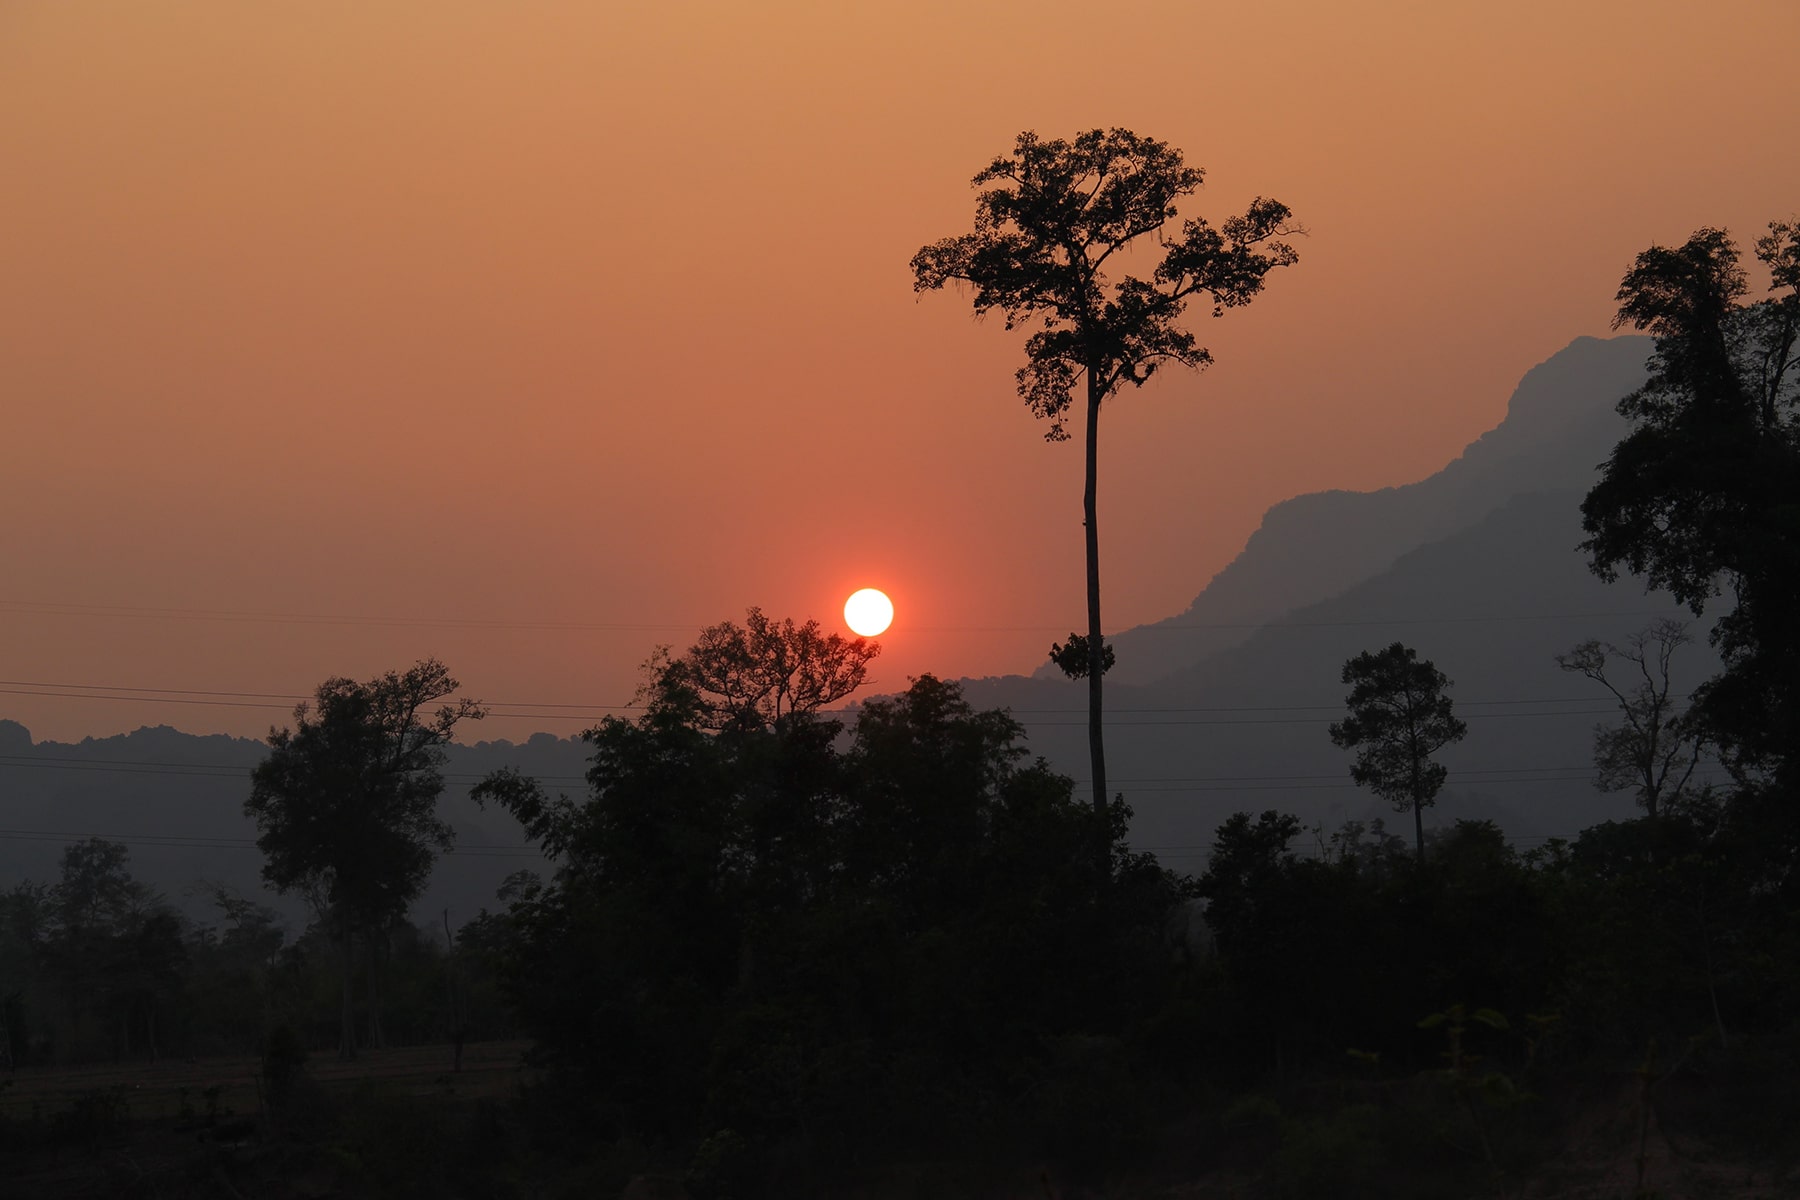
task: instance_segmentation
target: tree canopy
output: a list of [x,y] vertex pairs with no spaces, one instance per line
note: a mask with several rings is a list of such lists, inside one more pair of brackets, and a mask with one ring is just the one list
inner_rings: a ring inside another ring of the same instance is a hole
[[1738,247],[1723,229],[1700,229],[1678,248],[1653,246],[1641,253],[1619,287],[1616,323],[1651,332],[1655,348],[1646,385],[1619,401],[1618,410],[1632,423],[1583,503],[1584,549],[1596,574],[1611,581],[1623,570],[1643,577],[1647,586],[1666,588],[1697,614],[1725,591],[1732,601],[1711,635],[1725,662],[1724,673],[1699,688],[1694,707],[1735,770],[1792,773],[1800,730],[1800,532],[1800,223],[1773,223],[1754,251],[1771,278],[1767,296],[1753,301]]
[[849,639],[835,633],[825,634],[816,619],[798,625],[790,618],[774,622],[757,607],[749,608],[743,625],[728,621],[704,628],[696,642],[677,658],[662,650],[648,665],[648,678],[642,698],[653,704],[691,707],[697,724],[710,729],[774,727],[795,713],[813,712],[852,694],[866,682],[868,665],[880,652],[880,643],[861,638]]

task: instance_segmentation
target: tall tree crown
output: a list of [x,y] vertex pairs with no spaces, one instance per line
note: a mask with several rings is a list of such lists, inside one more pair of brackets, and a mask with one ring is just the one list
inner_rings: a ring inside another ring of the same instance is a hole
[[[1184,219],[1171,235],[1180,200],[1199,190],[1205,172],[1186,165],[1179,149],[1118,128],[1088,130],[1070,141],[1021,132],[1010,155],[997,157],[971,181],[978,188],[974,231],[925,246],[912,258],[915,292],[936,289],[954,281],[970,285],[977,314],[999,309],[1008,327],[1037,324],[1027,343],[1028,364],[1017,373],[1019,391],[1034,413],[1050,422],[1047,440],[1063,440],[1074,387],[1085,380],[1103,396],[1127,382],[1142,386],[1164,361],[1203,368],[1212,358],[1191,333],[1175,324],[1193,296],[1209,296],[1215,317],[1256,297],[1269,270],[1297,261],[1295,250],[1280,238],[1294,231],[1287,206],[1261,198],[1216,228],[1201,218]],[[1153,234],[1164,251],[1149,279],[1124,275],[1112,283],[1104,268],[1133,242]]]
[[1641,253],[1621,282],[1617,323],[1647,330],[1655,339],[1648,382],[1617,405],[1633,427],[1617,445],[1582,505],[1585,550],[1595,573],[1611,582],[1623,571],[1642,576],[1647,586],[1666,589],[1697,614],[1722,593],[1734,602],[1710,635],[1725,659],[1726,671],[1699,689],[1695,707],[1731,764],[1787,761],[1800,734],[1800,630],[1792,616],[1800,607],[1800,324],[1800,224],[1775,222],[1755,244],[1755,255],[1770,275],[1769,294],[1753,302],[1737,246],[1723,230],[1702,228],[1677,248],[1653,246]]
[[1340,678],[1352,688],[1346,699],[1349,717],[1330,726],[1330,735],[1335,744],[1358,751],[1350,772],[1354,781],[1392,803],[1398,811],[1414,811],[1418,854],[1423,858],[1422,808],[1433,803],[1447,776],[1447,769],[1430,756],[1467,735],[1466,724],[1454,716],[1452,703],[1446,691],[1451,681],[1429,660],[1420,660],[1415,650],[1397,642],[1378,652],[1364,652],[1345,662]]

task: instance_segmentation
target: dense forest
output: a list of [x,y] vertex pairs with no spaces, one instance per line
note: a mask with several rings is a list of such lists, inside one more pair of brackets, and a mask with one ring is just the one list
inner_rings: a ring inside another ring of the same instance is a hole
[[[98,838],[68,846],[59,879],[16,882],[0,898],[0,1046],[10,1082],[87,1064],[247,1055],[257,1080],[255,1110],[201,1123],[201,1139],[154,1170],[124,1166],[158,1119],[116,1089],[81,1094],[65,1110],[0,1106],[0,1148],[25,1184],[78,1158],[98,1173],[55,1176],[64,1194],[192,1195],[1247,1196],[1652,1195],[1683,1156],[1682,1194],[1795,1194],[1800,1080],[1800,394],[1791,369],[1800,317],[1800,227],[1775,224],[1754,248],[1775,289],[1753,301],[1737,246],[1715,229],[1642,254],[1620,287],[1620,320],[1655,336],[1650,383],[1619,403],[1631,424],[1582,507],[1592,569],[1666,588],[1715,624],[1723,670],[1684,701],[1666,671],[1686,632],[1665,623],[1622,647],[1590,641],[1560,663],[1609,687],[1619,707],[1594,742],[1600,783],[1636,794],[1642,813],[1519,853],[1493,823],[1463,820],[1429,834],[1420,818],[1444,780],[1433,753],[1459,735],[1451,685],[1414,646],[1377,647],[1343,665],[1346,717],[1331,729],[1355,776],[1403,820],[1308,828],[1279,811],[1238,813],[1216,829],[1205,870],[1184,875],[1131,848],[1125,796],[1089,798],[1032,752],[1012,716],[971,707],[957,684],[927,675],[847,711],[879,646],[751,610],[648,662],[638,709],[592,728],[586,794],[557,796],[516,772],[489,776],[476,798],[515,817],[554,868],[512,877],[487,911],[455,928],[411,909],[450,831],[436,814],[444,746],[479,708],[435,660],[367,681],[331,679],[272,738],[247,794],[269,885],[305,900],[313,921],[291,940],[272,911],[218,886],[199,922],[132,878],[127,846]],[[526,1044],[518,1087],[475,1102],[324,1085],[325,1061],[378,1061],[391,1045],[443,1044],[448,1079],[469,1046],[509,1038]],[[1066,666],[1105,673],[1102,644],[1070,639]],[[1728,785],[1694,783],[1702,759],[1723,769]]]

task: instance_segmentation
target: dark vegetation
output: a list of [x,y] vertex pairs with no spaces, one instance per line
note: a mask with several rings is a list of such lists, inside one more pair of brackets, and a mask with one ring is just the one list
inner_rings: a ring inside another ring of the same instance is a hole
[[[31,1104],[0,1102],[0,1146],[20,1194],[441,1196],[1512,1196],[1791,1195],[1800,1181],[1800,783],[1794,759],[1800,676],[1800,426],[1789,364],[1800,319],[1797,228],[1778,224],[1757,248],[1777,287],[1752,304],[1731,242],[1715,230],[1641,256],[1620,294],[1622,318],[1657,335],[1651,383],[1620,404],[1635,421],[1585,505],[1594,570],[1642,572],[1702,612],[1723,597],[1723,671],[1684,709],[1667,683],[1684,631],[1657,625],[1624,648],[1583,642],[1559,661],[1608,689],[1621,713],[1595,736],[1601,784],[1635,791],[1644,813],[1520,855],[1493,823],[1466,820],[1430,837],[1416,818],[1443,780],[1430,754],[1460,733],[1441,673],[1400,644],[1342,663],[1349,712],[1332,737],[1357,754],[1354,777],[1415,817],[1412,845],[1377,822],[1310,829],[1282,812],[1239,813],[1218,828],[1206,871],[1184,877],[1129,849],[1124,799],[1095,806],[1028,750],[1006,712],[973,710],[956,684],[922,675],[904,693],[826,712],[858,688],[877,646],[751,612],[649,662],[638,715],[594,727],[586,794],[556,797],[516,772],[491,775],[476,794],[513,815],[555,864],[551,876],[515,875],[489,910],[453,933],[404,919],[436,847],[437,748],[475,708],[434,661],[364,684],[332,679],[273,743],[252,794],[271,884],[303,890],[315,920],[291,943],[268,910],[217,889],[215,922],[191,924],[131,878],[124,847],[97,839],[70,847],[56,883],[21,883],[0,898],[0,1046]],[[42,1086],[70,1064],[231,1053],[247,1064],[251,1091],[194,1090],[153,1111],[98,1075],[72,1094]],[[527,1038],[529,1070],[498,1090],[460,1084],[465,1043]],[[384,1044],[443,1043],[427,1085],[383,1083]],[[1690,785],[1700,755],[1729,767],[1727,787]]]

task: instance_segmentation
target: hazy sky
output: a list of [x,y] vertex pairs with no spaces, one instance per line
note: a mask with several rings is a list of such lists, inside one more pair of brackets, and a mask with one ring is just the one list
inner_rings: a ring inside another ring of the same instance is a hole
[[[1800,212],[1792,0],[1208,3],[495,3],[4,2],[0,10],[0,688],[0,708],[43,739],[109,734],[147,723],[258,735],[319,680],[442,657],[475,695],[513,707],[625,703],[648,652],[752,606],[837,627],[851,589],[883,586],[900,609],[877,679],[1028,671],[1083,618],[1079,441],[1051,446],[1012,389],[1020,341],[950,292],[914,299],[907,262],[918,246],[969,227],[971,175],[1026,127],[1051,137],[1114,124],[1174,143],[1209,174],[1193,211],[1218,219],[1260,193],[1287,202],[1311,234],[1255,306],[1199,327],[1218,364],[1120,397],[1102,421],[1100,528],[1109,629],[1176,614],[1241,547],[1268,504],[1305,490],[1392,485],[1428,475],[1499,418],[1517,377],[1579,334],[1605,332],[1618,279],[1638,249],[1717,223],[1747,241],[1770,219]],[[15,694],[73,685],[271,694],[176,705]],[[492,719],[479,737],[580,729],[592,715]]]

